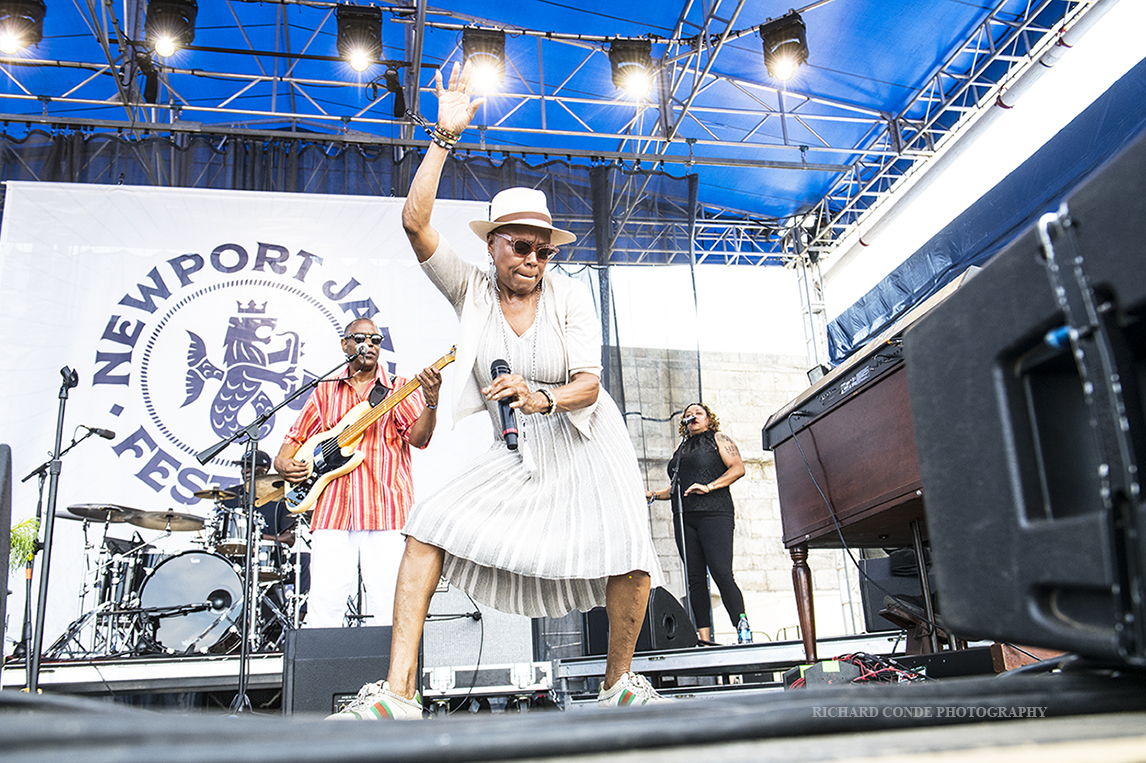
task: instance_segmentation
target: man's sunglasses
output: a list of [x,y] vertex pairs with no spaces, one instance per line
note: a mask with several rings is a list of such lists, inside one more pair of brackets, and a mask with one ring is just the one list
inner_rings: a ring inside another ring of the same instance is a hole
[[381,346],[383,339],[383,335],[377,333],[368,335],[363,333],[356,333],[354,334],[348,335],[343,339],[353,340],[356,344],[360,344],[369,339],[370,342],[376,346]]
[[494,231],[494,235],[507,240],[510,244],[515,254],[524,257],[528,256],[531,251],[535,251],[538,261],[544,262],[558,254],[558,248],[552,245],[543,243],[538,244],[527,240],[514,238],[506,234]]

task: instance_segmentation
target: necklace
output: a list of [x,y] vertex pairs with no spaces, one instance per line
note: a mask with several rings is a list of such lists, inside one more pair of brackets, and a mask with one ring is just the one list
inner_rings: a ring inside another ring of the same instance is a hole
[[[529,330],[533,332],[531,340],[530,366],[528,374],[522,373],[528,382],[536,383],[537,371],[537,342],[539,331],[538,324],[543,312],[544,298],[543,280],[534,288],[535,302],[535,313],[533,322]],[[502,308],[500,291],[495,284],[494,297],[496,301],[501,319],[500,323],[503,342],[507,361],[512,355],[507,329],[508,323]]]
[[[542,280],[535,289],[535,313],[533,323],[528,330],[532,331],[530,367],[527,374],[522,372],[528,386],[536,384],[537,370],[537,352],[538,336],[540,332],[539,321],[543,315],[544,293]],[[522,467],[526,474],[532,474],[537,468],[532,454],[530,428],[536,425],[531,416],[519,416],[519,450],[522,460]],[[497,301],[504,349],[507,362],[513,357],[507,329],[508,324],[502,308],[500,294],[495,286],[494,297]]]

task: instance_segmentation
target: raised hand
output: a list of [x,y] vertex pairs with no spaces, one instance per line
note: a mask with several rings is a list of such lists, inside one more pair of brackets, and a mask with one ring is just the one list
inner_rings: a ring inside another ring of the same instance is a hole
[[438,109],[437,126],[456,134],[460,135],[470,123],[479,107],[485,102],[485,98],[471,99],[469,94],[471,66],[467,61],[464,67],[454,64],[449,80],[448,87],[444,87],[440,68],[435,73],[435,93],[438,99]]

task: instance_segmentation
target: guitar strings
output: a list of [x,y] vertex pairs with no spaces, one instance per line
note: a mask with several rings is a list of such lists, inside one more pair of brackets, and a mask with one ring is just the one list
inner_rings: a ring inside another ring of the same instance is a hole
[[[355,439],[371,424],[394,407],[421,385],[417,379],[411,379],[405,384],[351,425],[336,437],[340,447],[345,445],[347,441]],[[432,365],[436,370],[440,370],[453,361],[453,348],[451,352],[441,358]],[[324,454],[328,455],[324,449]]]

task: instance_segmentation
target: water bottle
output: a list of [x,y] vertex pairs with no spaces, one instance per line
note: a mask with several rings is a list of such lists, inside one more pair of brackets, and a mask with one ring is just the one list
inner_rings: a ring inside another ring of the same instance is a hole
[[742,644],[747,643],[752,643],[752,634],[746,615],[742,613],[737,626],[738,642]]

